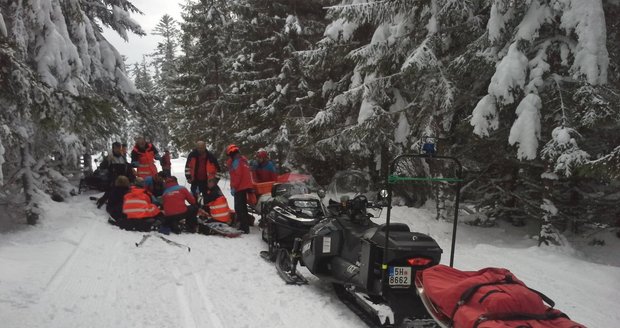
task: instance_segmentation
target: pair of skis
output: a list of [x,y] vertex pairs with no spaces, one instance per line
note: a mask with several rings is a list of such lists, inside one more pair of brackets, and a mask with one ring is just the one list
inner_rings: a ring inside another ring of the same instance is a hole
[[171,240],[159,234],[151,233],[147,234],[144,234],[141,240],[140,241],[135,243],[136,247],[140,247],[146,240],[153,236],[157,237],[168,244],[174,246],[181,248],[187,249],[188,252],[191,252],[191,248],[188,246]]

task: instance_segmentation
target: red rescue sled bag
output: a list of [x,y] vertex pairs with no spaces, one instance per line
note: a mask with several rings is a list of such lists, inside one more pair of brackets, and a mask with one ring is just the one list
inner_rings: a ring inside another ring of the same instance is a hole
[[477,271],[462,271],[443,265],[438,265],[427,269],[422,272],[422,282],[426,296],[432,301],[437,308],[451,320],[452,327],[459,328],[587,328],[582,325],[572,321],[563,313],[553,308],[554,302],[543,294],[527,287],[524,283],[515,277],[509,270],[500,268],[487,268]]

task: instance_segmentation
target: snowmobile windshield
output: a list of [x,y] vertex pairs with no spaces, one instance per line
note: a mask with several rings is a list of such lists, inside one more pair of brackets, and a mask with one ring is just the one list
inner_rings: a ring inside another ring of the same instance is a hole
[[280,175],[277,179],[276,184],[283,186],[279,189],[287,189],[282,193],[289,193],[290,195],[301,194],[307,194],[317,192],[320,188],[320,187],[315,180],[312,175],[307,174],[295,173],[287,173]]
[[326,199],[331,200],[334,202],[340,202],[346,199],[353,199],[359,195],[365,195],[370,200],[374,200],[373,190],[369,174],[365,172],[356,170],[349,170],[345,171],[341,171],[337,172],[326,190]]

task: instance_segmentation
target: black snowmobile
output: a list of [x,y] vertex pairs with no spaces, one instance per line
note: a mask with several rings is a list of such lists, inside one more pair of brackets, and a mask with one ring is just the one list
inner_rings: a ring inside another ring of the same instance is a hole
[[[414,280],[418,271],[439,264],[442,250],[433,238],[427,235],[411,231],[408,225],[400,223],[390,223],[390,217],[392,197],[392,185],[402,181],[442,181],[447,179],[441,178],[426,178],[406,176],[407,172],[395,172],[395,166],[402,159],[413,157],[422,158],[429,155],[403,155],[392,161],[391,170],[392,174],[388,177],[388,188],[380,193],[387,202],[387,219],[385,224],[378,224],[371,221],[367,209],[376,207],[363,194],[348,200],[345,196],[338,204],[332,200],[329,206],[334,215],[316,224],[304,238],[297,239],[291,252],[284,249],[279,250],[276,262],[276,267],[281,277],[288,283],[304,284],[306,279],[296,270],[297,263],[306,266],[308,270],[321,279],[332,283],[339,298],[365,321],[370,327],[437,327],[436,323],[429,315],[416,292]],[[458,177],[446,182],[457,182],[457,195],[460,188],[460,163],[457,171]],[[435,156],[431,159],[451,159],[446,157]],[[458,209],[458,196],[455,203]]]
[[325,211],[322,201],[324,194],[318,187],[311,176],[301,175],[296,175],[295,178],[289,178],[273,184],[271,196],[266,199],[261,199],[261,220],[259,224],[262,228],[262,238],[269,246],[268,251],[261,252],[262,257],[271,261],[275,260],[278,250],[282,248],[288,250],[292,249],[295,239],[307,234],[310,229],[321,220],[325,218]]

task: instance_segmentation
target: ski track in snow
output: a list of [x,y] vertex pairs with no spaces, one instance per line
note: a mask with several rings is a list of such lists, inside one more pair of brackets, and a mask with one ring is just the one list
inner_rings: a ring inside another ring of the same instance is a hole
[[[330,285],[320,281],[304,268],[300,270],[311,282],[306,286],[287,286],[279,278],[273,266],[257,254],[266,248],[257,228],[252,228],[252,234],[234,238],[186,234],[168,236],[172,240],[191,246],[192,251],[170,245],[158,238],[150,237],[140,248],[134,245],[144,233],[122,231],[108,224],[105,211],[97,209],[87,196],[79,196],[67,203],[50,203],[45,205],[46,215],[41,224],[16,233],[0,235],[0,326],[4,328],[83,327],[183,327],[364,327],[363,323],[337,299]],[[620,320],[616,306],[620,283],[620,268],[587,262],[559,250],[533,247],[531,240],[508,234],[502,229],[484,229],[460,226],[455,267],[466,270],[477,270],[487,266],[507,267],[528,284],[548,295],[573,319],[590,327],[614,328]],[[449,263],[451,224],[432,220],[433,214],[423,209],[411,209],[394,207],[393,221],[407,223],[415,230],[429,234],[438,241],[444,250],[442,262]],[[173,172],[184,185],[183,159],[173,160]],[[225,180],[219,183],[227,197],[231,194]]]

